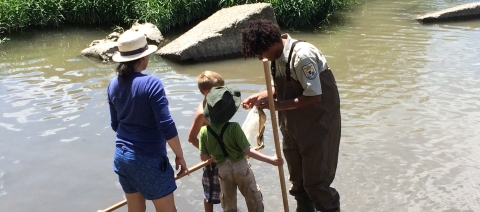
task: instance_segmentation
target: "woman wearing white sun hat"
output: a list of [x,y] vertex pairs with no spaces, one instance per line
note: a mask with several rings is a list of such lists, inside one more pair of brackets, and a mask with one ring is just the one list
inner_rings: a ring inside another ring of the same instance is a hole
[[123,33],[118,40],[118,51],[113,55],[112,60],[120,63],[116,69],[118,76],[112,79],[108,86],[108,97],[111,119],[111,127],[116,133],[116,147],[114,159],[114,171],[118,174],[120,183],[125,193],[129,212],[146,210],[146,200],[152,200],[157,211],[176,212],[173,193],[176,189],[173,169],[168,160],[166,149],[167,143],[176,155],[175,161],[177,170],[181,167],[180,174],[187,174],[187,169],[175,124],[168,109],[168,102],[162,82],[158,77],[146,75],[141,73],[149,64],[149,55],[157,50],[156,46],[147,44],[145,35],[135,31],[128,30]]

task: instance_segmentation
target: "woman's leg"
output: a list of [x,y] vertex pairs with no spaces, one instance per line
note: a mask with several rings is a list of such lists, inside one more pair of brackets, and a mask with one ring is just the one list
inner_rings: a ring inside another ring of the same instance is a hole
[[145,198],[142,196],[140,192],[135,192],[137,193],[125,193],[126,198],[127,200],[128,212],[145,212],[146,210]]
[[174,194],[173,192],[168,195],[164,197],[153,200],[152,201],[156,209],[156,212],[177,212],[174,200]]

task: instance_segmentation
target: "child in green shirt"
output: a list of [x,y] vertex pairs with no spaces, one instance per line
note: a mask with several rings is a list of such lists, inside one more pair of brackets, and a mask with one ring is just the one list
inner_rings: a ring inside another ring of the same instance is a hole
[[[199,148],[199,140],[197,137],[200,131],[201,127],[210,124],[203,114],[206,103],[206,97],[209,92],[213,87],[220,86],[224,86],[224,80],[221,75],[216,72],[207,70],[201,73],[197,78],[197,82],[199,90],[204,97],[205,97],[203,101],[199,104],[195,113],[193,122],[188,135],[188,141],[197,148]],[[218,168],[215,162],[203,168],[204,171],[202,177],[202,183],[204,191],[204,206],[205,212],[213,212],[213,204],[220,204],[220,185],[218,177]]]
[[247,139],[239,124],[235,122],[228,122],[237,111],[241,101],[241,93],[236,87],[232,86],[212,87],[206,98],[206,104],[204,108],[204,117],[211,122],[206,126],[201,128],[200,133],[200,141],[199,145],[200,155],[203,161],[207,160],[211,157],[215,157],[218,167],[221,191],[221,205],[225,212],[237,212],[236,188],[238,187],[245,199],[249,212],[263,212],[264,208],[262,195],[256,184],[255,178],[252,170],[245,156],[246,155],[258,160],[278,166],[283,164],[283,159],[275,156],[271,157],[265,155],[251,148]]

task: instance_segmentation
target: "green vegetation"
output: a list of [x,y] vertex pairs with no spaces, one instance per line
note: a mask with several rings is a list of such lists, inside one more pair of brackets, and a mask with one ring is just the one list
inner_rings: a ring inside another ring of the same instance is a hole
[[310,27],[318,25],[325,22],[329,23],[328,22],[333,14],[333,12],[337,10],[342,9],[351,4],[355,3],[355,0],[274,0],[270,1],[275,11],[277,22],[284,27],[291,28],[299,28]]
[[329,20],[334,11],[341,9],[350,4],[356,0],[0,0],[0,35],[17,31],[35,26],[45,27],[50,26],[59,26],[63,24],[98,25],[128,25],[136,21],[141,22],[150,22],[155,24],[163,31],[167,31],[173,27],[206,18],[221,8],[250,3],[262,2],[271,3],[276,14],[278,23],[283,27],[294,28],[310,27]]

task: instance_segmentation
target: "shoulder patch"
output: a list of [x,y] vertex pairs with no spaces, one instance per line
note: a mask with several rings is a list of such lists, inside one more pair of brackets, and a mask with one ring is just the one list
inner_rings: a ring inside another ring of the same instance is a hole
[[311,63],[302,67],[304,73],[306,77],[306,78],[311,80],[315,79],[317,75],[317,71],[315,69],[313,64]]

